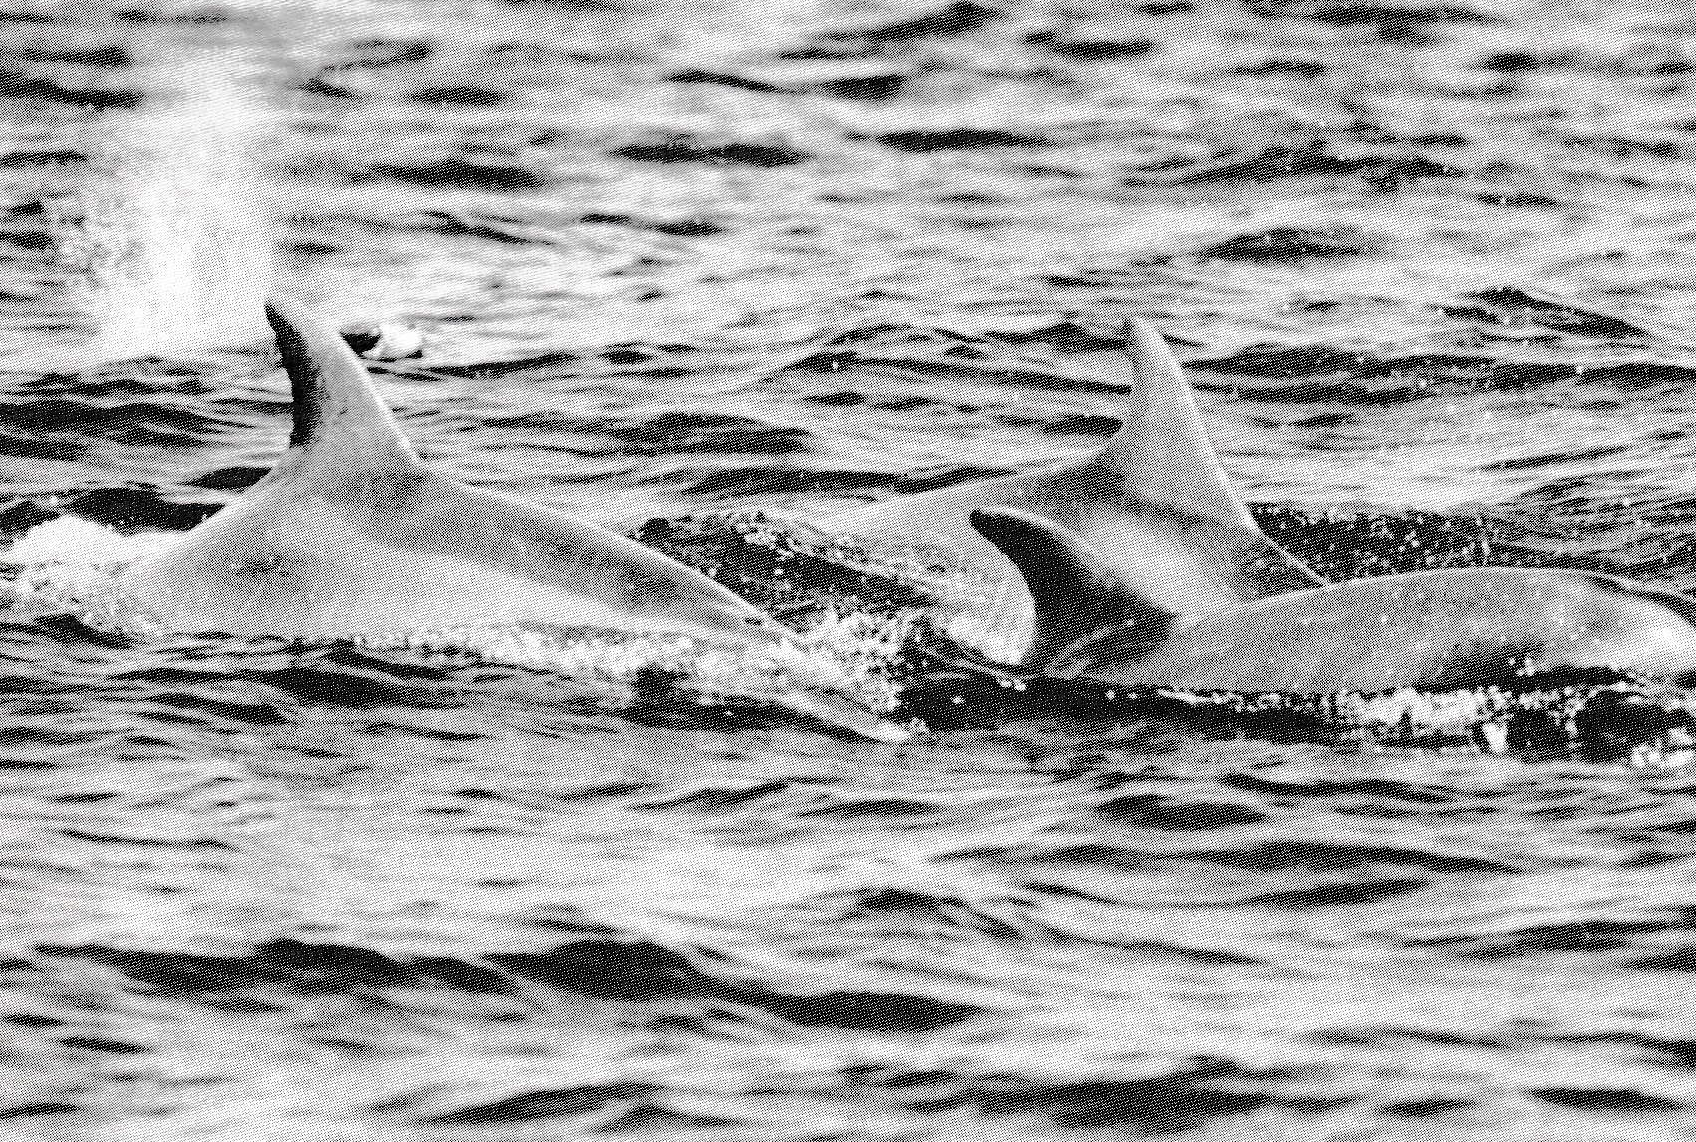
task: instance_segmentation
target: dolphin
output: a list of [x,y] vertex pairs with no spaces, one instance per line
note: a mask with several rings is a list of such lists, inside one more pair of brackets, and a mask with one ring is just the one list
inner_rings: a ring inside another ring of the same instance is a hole
[[1008,559],[972,527],[969,516],[976,510],[1014,510],[1043,517],[1074,535],[1123,580],[1166,611],[1178,615],[1200,614],[1325,583],[1322,578],[1263,534],[1235,492],[1203,425],[1191,388],[1165,342],[1146,321],[1127,321],[1125,352],[1115,358],[1115,371],[1134,397],[1119,429],[1098,452],[1049,468],[961,484],[835,514],[815,525],[827,533],[851,535],[872,551],[922,549],[988,583],[992,598],[988,637],[970,639],[993,658],[1014,658],[1031,613],[1031,595]]
[[1602,574],[1503,567],[1433,570],[1356,579],[1254,600],[1203,614],[1180,615],[1162,606],[1073,533],[1036,514],[982,508],[972,514],[972,525],[1019,567],[1035,600],[1034,635],[1020,666],[1031,673],[1141,688],[1313,695],[1412,688],[1438,692],[1602,672],[1687,683],[1696,681],[1696,598]]
[[[347,343],[290,299],[272,299],[265,308],[292,388],[293,422],[288,448],[270,471],[237,499],[170,544],[140,558],[119,574],[118,589],[153,627],[177,632],[316,639],[474,627],[514,626],[542,630],[589,628],[694,636],[712,644],[765,649],[791,643],[796,635],[710,578],[636,542],[549,509],[463,484],[426,467],[402,434],[364,367]],[[907,732],[839,696],[796,692],[777,702],[876,739],[901,740]]]

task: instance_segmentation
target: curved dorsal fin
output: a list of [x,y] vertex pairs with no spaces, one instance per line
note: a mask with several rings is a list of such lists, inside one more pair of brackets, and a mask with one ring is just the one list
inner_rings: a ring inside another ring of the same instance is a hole
[[1067,646],[1104,627],[1139,627],[1151,646],[1164,639],[1175,617],[1134,590],[1073,532],[1042,516],[1010,509],[978,509],[970,513],[970,524],[1012,561],[1025,580],[1035,606],[1032,641],[1020,665],[1039,670]]
[[1097,461],[1117,471],[1139,499],[1165,504],[1224,523],[1259,531],[1247,509],[1235,493],[1206,432],[1191,387],[1165,341],[1146,321],[1133,317],[1126,322],[1127,363],[1134,372],[1134,387],[1139,403],[1097,457]]
[[265,306],[292,389],[293,421],[289,454],[300,462],[316,465],[321,463],[352,471],[418,465],[419,461],[372,382],[364,365],[337,332],[314,319],[301,304],[289,298],[270,298]]

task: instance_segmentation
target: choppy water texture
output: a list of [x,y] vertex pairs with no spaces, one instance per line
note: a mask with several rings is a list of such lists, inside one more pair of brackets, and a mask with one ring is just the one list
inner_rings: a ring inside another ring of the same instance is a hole
[[[411,320],[432,336],[422,373],[383,380],[411,438],[447,471],[644,534],[798,622],[900,618],[903,595],[740,513],[796,516],[1079,454],[1114,430],[1123,394],[1093,379],[1121,315],[1149,316],[1187,359],[1224,459],[1271,533],[1333,576],[1490,561],[1581,566],[1696,590],[1696,353],[1690,348],[1696,153],[1690,17],[1671,5],[1361,1],[719,6],[609,3],[13,4],[0,13],[0,529],[98,561],[197,521],[260,475],[281,447],[288,403],[258,322],[266,288],[296,291],[334,320]],[[90,1139],[1089,1137],[1652,1139],[1696,1131],[1696,904],[1690,696],[1628,687],[1550,694],[1375,698],[1280,709],[909,678],[905,701],[933,730],[898,748],[833,737],[757,703],[701,704],[583,652],[575,674],[468,648],[136,640],[20,604],[0,613],[0,908],[0,1120],[9,1136]]]

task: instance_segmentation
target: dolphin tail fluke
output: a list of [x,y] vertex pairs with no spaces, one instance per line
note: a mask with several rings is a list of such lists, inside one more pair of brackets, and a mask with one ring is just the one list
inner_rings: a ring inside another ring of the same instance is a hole
[[418,465],[418,459],[375,388],[365,367],[337,332],[315,319],[302,304],[290,298],[272,297],[265,306],[293,392],[293,426],[290,439],[291,457],[316,467],[323,463],[349,470],[366,470]]
[[1032,641],[1020,665],[1040,670],[1070,644],[1104,627],[1140,627],[1151,646],[1164,638],[1175,617],[1133,589],[1075,534],[1044,517],[1018,511],[981,509],[970,513],[971,525],[1012,561],[1023,577],[1035,604]]

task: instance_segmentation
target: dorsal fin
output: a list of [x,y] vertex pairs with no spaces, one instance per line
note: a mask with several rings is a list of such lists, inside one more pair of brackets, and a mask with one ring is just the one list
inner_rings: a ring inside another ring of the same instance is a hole
[[1175,617],[1137,593],[1074,533],[1045,517],[1010,509],[979,509],[970,513],[971,525],[1010,559],[1022,574],[1035,605],[1032,641],[1020,665],[1039,670],[1067,646],[1105,627],[1142,627],[1151,646],[1165,639]]
[[1163,338],[1145,321],[1133,317],[1126,322],[1126,362],[1133,372],[1138,403],[1096,459],[1115,470],[1139,499],[1166,504],[1189,513],[1207,516],[1226,524],[1259,531],[1247,509],[1235,493],[1206,432],[1191,387]]
[[299,302],[284,298],[271,298],[265,307],[292,387],[293,423],[290,439],[290,455],[307,464],[328,463],[349,471],[419,465],[419,460],[375,388],[364,365],[337,332],[314,319]]

